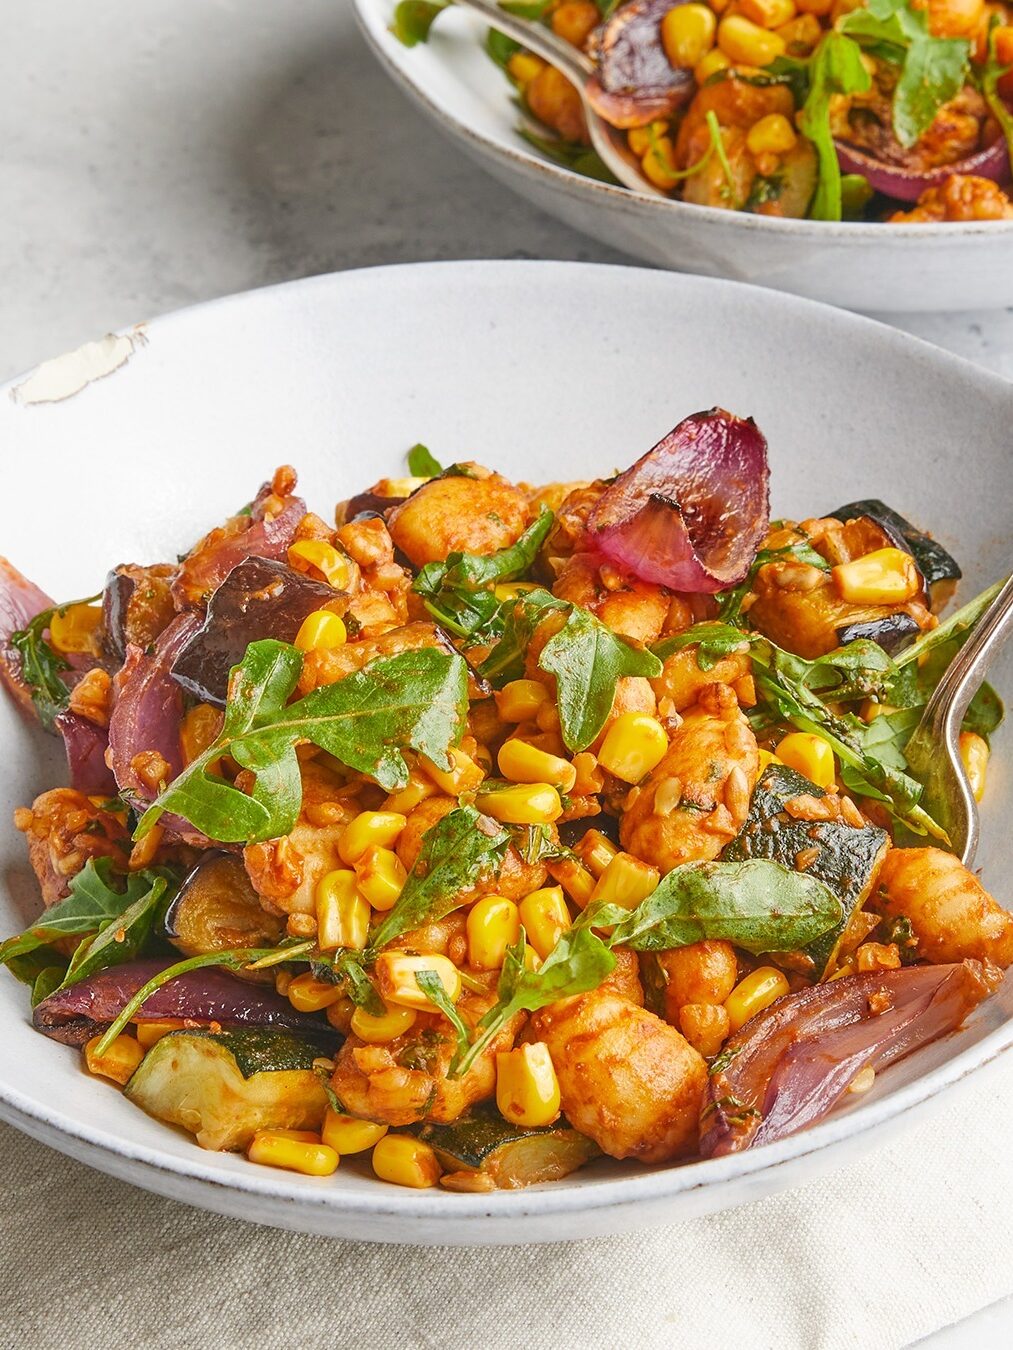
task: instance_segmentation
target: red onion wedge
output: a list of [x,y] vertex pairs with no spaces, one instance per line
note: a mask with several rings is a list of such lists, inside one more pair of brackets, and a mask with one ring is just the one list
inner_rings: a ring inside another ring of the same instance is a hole
[[[331,1042],[338,1038],[328,1024],[320,1018],[297,1013],[274,989],[246,982],[217,967],[208,967],[180,974],[155,991],[140,1007],[135,1018],[140,1021],[181,1018],[205,1025],[215,1022],[225,1027],[246,1026],[275,1026],[315,1035]],[[72,1045],[81,1045],[110,1025],[142,986],[173,962],[159,959],[142,959],[114,966],[42,1000],[33,1011],[33,1026],[48,1037]]]
[[769,471],[766,440],[755,424],[718,408],[688,416],[626,472],[620,475],[598,501],[588,520],[589,537],[601,552],[640,578],[685,593],[714,593],[742,582],[767,531],[769,520]]
[[112,797],[116,795],[117,785],[114,777],[106,762],[105,753],[108,746],[108,729],[97,725],[77,713],[65,711],[55,717],[55,726],[64,741],[72,787],[85,794]]
[[20,708],[34,719],[36,715],[31,693],[22,676],[21,659],[18,653],[10,644],[10,638],[13,633],[24,628],[30,620],[43,611],[52,607],[54,602],[5,558],[0,556],[0,677]]
[[597,29],[593,37],[593,56],[597,63],[597,73],[588,80],[585,91],[592,108],[610,125],[622,129],[641,127],[658,118],[667,118],[691,97],[696,87],[691,69],[672,67],[661,42],[660,24],[664,16],[679,0],[630,0]]
[[701,1155],[719,1156],[786,1137],[824,1117],[835,1106],[862,1068],[879,1069],[959,1027],[970,1011],[997,988],[1003,976],[995,966],[968,960],[956,964],[913,967],[855,975],[816,985],[778,999],[730,1038],[711,1072],[701,1120]]
[[926,189],[939,185],[953,175],[972,175],[988,179],[1000,184],[1009,182],[1011,174],[1009,152],[1005,139],[1001,137],[991,145],[955,162],[924,171],[912,171],[900,166],[877,160],[862,150],[841,140],[834,141],[841,171],[863,175],[875,190],[889,197],[906,202],[916,202]]

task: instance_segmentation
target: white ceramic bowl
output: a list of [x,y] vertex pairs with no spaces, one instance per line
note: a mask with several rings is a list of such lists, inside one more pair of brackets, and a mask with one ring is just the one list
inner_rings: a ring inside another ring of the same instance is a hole
[[963,310],[1013,305],[1013,221],[911,226],[783,220],[672,201],[585,178],[544,158],[517,134],[518,111],[510,84],[482,50],[486,26],[475,15],[451,8],[437,18],[427,44],[406,49],[388,30],[396,0],[353,0],[362,29],[387,72],[456,143],[498,179],[575,228],[630,255],[667,268],[750,282],[866,312]]
[[[95,591],[112,563],[169,559],[244,500],[280,461],[296,463],[308,499],[324,514],[351,490],[402,468],[405,449],[420,439],[444,460],[473,457],[527,479],[585,477],[630,462],[687,413],[718,403],[756,418],[770,441],[775,512],[809,516],[860,496],[880,496],[937,533],[966,565],[965,596],[1009,568],[1010,501],[1003,491],[1013,393],[1004,382],[891,329],[795,298],[730,283],[641,270],[556,263],[495,262],[423,265],[327,276],[207,304],[151,323],[124,365],[65,401],[25,404],[15,388],[0,396],[0,440],[6,451],[4,552],[57,598]],[[30,1030],[26,989],[0,972],[0,1116],[74,1157],[153,1190],[222,1212],[307,1231],[381,1240],[501,1243],[595,1235],[731,1206],[810,1177],[867,1147],[889,1127],[1013,1043],[1013,989],[979,1010],[969,1029],[891,1069],[858,1106],[773,1147],[679,1168],[649,1169],[601,1162],[556,1186],[488,1195],[409,1191],[376,1182],[348,1159],[332,1179],[314,1180],[251,1166],[242,1157],[202,1152],[188,1136],[153,1121],[79,1068],[78,1055]],[[0,699],[1,934],[17,932],[39,907],[22,840],[7,823],[15,806],[64,778],[55,745]],[[1013,863],[1013,834],[1009,829],[1011,737],[997,736],[980,861],[1001,895]],[[57,364],[44,384],[61,393],[72,371]],[[1008,659],[997,684],[1013,691],[1013,660]]]

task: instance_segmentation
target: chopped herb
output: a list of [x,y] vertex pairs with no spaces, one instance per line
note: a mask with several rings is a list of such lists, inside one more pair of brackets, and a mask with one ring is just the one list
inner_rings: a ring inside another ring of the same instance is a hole
[[440,13],[448,7],[450,0],[400,0],[396,7],[390,30],[395,37],[408,48],[427,41],[433,23]]
[[432,477],[439,476],[443,471],[442,467],[425,445],[418,443],[407,453],[407,464],[410,474],[415,477]]

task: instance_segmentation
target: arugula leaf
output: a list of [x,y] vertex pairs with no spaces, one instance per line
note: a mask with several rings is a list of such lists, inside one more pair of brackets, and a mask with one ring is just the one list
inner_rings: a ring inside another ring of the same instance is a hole
[[410,474],[415,477],[432,477],[439,476],[443,471],[442,467],[424,444],[416,443],[407,454],[407,464]]
[[[460,738],[467,710],[467,667],[462,657],[429,647],[373,660],[361,670],[287,705],[301,670],[302,655],[291,645],[273,640],[253,642],[231,676],[224,723],[220,736],[167,787],[140,819],[134,838],[141,839],[166,811],[181,815],[210,838],[226,842],[251,842],[288,834],[297,820],[301,801],[301,779],[295,746],[309,740],[351,768],[368,775],[389,791],[404,785],[409,772],[402,751],[410,746],[446,768],[448,747]],[[226,753],[257,776],[249,795],[209,772],[209,767]]]
[[841,173],[830,123],[830,103],[834,95],[867,92],[871,86],[871,79],[862,61],[861,49],[853,39],[840,32],[831,31],[822,38],[811,57],[809,91],[801,111],[799,125],[804,134],[813,144],[818,159],[818,177],[816,189],[809,211],[810,218],[822,220],[840,220],[842,213]]
[[536,520],[513,545],[488,555],[453,552],[442,562],[432,562],[422,567],[412,587],[423,598],[427,609],[440,624],[461,636],[472,637],[492,627],[501,610],[501,603],[489,587],[519,578],[530,568],[554,521],[554,514],[544,507]]
[[395,9],[390,31],[407,48],[427,41],[432,24],[441,12],[448,7],[451,0],[400,0]]
[[587,611],[574,605],[565,624],[544,646],[538,660],[539,668],[556,676],[557,700],[562,738],[570,752],[583,751],[593,742],[605,724],[613,704],[617,681],[624,676],[655,677],[661,673],[662,663],[653,653],[634,647],[619,637]]
[[470,1029],[464,1021],[454,1004],[447,994],[439,975],[434,970],[420,970],[415,973],[416,983],[426,997],[451,1023],[457,1033],[457,1047],[456,1054],[463,1057],[467,1052],[470,1041]]
[[615,925],[608,942],[641,951],[661,951],[709,939],[724,939],[753,954],[801,949],[840,923],[844,911],[839,898],[817,878],[765,859],[752,859],[740,862],[687,863],[672,870],[661,881],[655,891],[632,911],[617,905],[597,906],[585,911],[580,923],[601,926]]
[[[516,128],[518,135],[547,158],[582,176],[612,184],[619,182],[595,150],[591,147],[576,143],[564,141],[558,138],[540,136],[523,124]],[[514,50],[521,50],[518,43]],[[494,36],[490,30],[490,39]]]
[[504,34],[498,30],[491,28],[486,33],[485,49],[487,54],[500,68],[509,73],[507,69],[510,58],[522,49],[520,43]]
[[438,920],[461,904],[463,895],[485,877],[498,874],[510,837],[509,833],[470,806],[462,806],[451,811],[424,834],[419,855],[399,898],[370,939],[369,951],[375,952],[403,934],[426,923]]
[[[166,892],[171,874],[157,869],[146,869],[121,877],[114,873],[110,858],[91,859],[69,883],[69,895],[50,908],[24,932],[0,944],[0,965],[6,964],[66,937],[84,937],[96,934],[117,920],[121,921],[130,909],[156,892],[156,899]],[[122,882],[124,890],[116,888]]]
[[497,987],[497,1001],[480,1020],[476,1029],[479,1034],[465,1053],[455,1055],[450,1067],[450,1074],[455,1077],[464,1074],[510,1019],[520,1011],[535,1011],[559,999],[597,988],[615,967],[615,958],[605,942],[587,927],[574,927],[563,933],[556,945],[536,971],[528,971],[525,965],[526,936],[522,928],[516,944],[507,951]]
[[985,612],[1005,583],[1006,577],[981,592],[933,629],[924,633],[894,658],[895,663],[899,669],[915,663],[921,663],[931,651],[955,639],[964,640]]
[[970,56],[970,44],[966,39],[936,38],[930,33],[927,11],[912,7],[908,0],[868,0],[867,6],[848,13],[839,23],[839,31],[866,43],[880,58],[902,67],[893,95],[892,116],[894,133],[902,146],[911,147],[932,123],[940,107],[958,94],[966,82]]
[[170,902],[175,889],[166,875],[150,875],[150,888],[124,909],[120,915],[104,923],[95,936],[79,944],[58,987],[66,988],[91,976],[99,971],[135,958],[147,948]]
[[663,661],[676,652],[691,646],[697,646],[697,667],[705,672],[711,670],[724,656],[747,649],[750,645],[750,636],[741,629],[730,624],[704,621],[693,625],[690,629],[662,640],[650,649]]
[[70,601],[50,608],[33,617],[24,629],[14,631],[8,640],[20,657],[21,678],[30,691],[39,720],[46,730],[52,730],[56,716],[67,708],[69,697],[69,689],[61,677],[61,673],[71,668],[69,662],[43,636],[55,614],[61,616],[73,605],[92,603],[100,598],[101,593],[80,600]]

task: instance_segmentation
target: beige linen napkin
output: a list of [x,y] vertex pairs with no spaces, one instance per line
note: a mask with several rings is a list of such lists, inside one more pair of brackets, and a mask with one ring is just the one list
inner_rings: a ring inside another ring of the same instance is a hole
[[1013,1069],[1003,1065],[865,1159],[814,1183],[721,1215],[619,1238],[535,1247],[464,1249],[364,1245],[255,1227],[160,1199],[83,1167],[0,1125],[0,1346],[29,1350],[181,1350],[186,1347],[328,1350],[563,1350],[670,1347],[680,1350],[896,1350],[1013,1292],[1013,1152],[1009,1145]]

